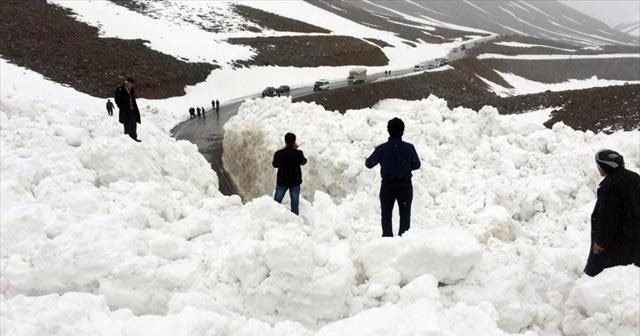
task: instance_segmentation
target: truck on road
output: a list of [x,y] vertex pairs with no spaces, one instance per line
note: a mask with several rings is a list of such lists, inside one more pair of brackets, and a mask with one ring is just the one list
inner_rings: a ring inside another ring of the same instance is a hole
[[347,82],[349,85],[362,84],[365,82],[367,69],[362,67],[357,67],[359,68],[353,68],[349,71],[349,75],[347,79]]

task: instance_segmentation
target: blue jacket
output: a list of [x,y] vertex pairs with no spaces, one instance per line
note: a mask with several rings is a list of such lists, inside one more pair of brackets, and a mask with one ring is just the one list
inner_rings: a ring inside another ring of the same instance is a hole
[[390,137],[388,141],[376,147],[373,153],[366,159],[365,164],[367,168],[372,168],[380,162],[381,169],[382,184],[411,184],[412,170],[420,169],[420,160],[413,145],[404,141],[400,138],[396,138]]

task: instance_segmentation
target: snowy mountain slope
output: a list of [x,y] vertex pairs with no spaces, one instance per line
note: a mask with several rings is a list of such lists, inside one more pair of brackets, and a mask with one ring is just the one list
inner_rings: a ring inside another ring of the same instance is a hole
[[499,34],[512,34],[525,35],[583,46],[593,46],[613,44],[638,44],[638,40],[612,29],[605,24],[557,1],[475,1],[471,0],[455,1],[406,0],[400,1],[384,0],[353,1],[343,1],[329,2],[338,7],[350,5],[364,8],[372,13],[390,16],[417,17],[437,23],[441,22],[480,29]]
[[[589,235],[587,222],[598,178],[592,162],[592,152],[604,146],[625,152],[629,168],[639,170],[637,133],[599,134],[577,132],[561,125],[547,130],[532,116],[498,116],[495,110],[448,109],[445,102],[434,97],[416,102],[390,101],[342,116],[309,104],[291,104],[287,98],[249,101],[229,127],[231,146],[241,145],[244,132],[244,157],[250,159],[279,146],[283,130],[297,131],[311,165],[304,168],[305,194],[313,193],[313,199],[303,200],[301,218],[264,196],[243,205],[238,198],[219,195],[214,174],[192,144],[172,141],[163,129],[170,111],[143,115],[140,145],[120,135],[120,124],[105,115],[99,100],[51,82],[31,72],[3,62],[1,120],[2,171],[1,328],[2,334],[33,335],[72,335],[92,333],[102,335],[314,335],[344,335],[356,330],[364,334],[401,335],[430,332],[435,335],[532,335],[542,333],[590,334],[603,329],[621,336],[639,326],[634,319],[637,291],[618,291],[639,276],[635,266],[613,269],[594,279],[580,278]],[[408,123],[406,138],[416,144],[424,166],[416,173],[413,227],[404,238],[380,239],[376,190],[379,183],[376,170],[365,170],[361,162],[374,144],[384,140],[386,119],[397,114]],[[605,304],[587,290],[595,285],[609,298]],[[322,184],[332,178],[349,184],[334,186]]]
[[613,27],[615,29],[624,33],[638,37],[640,37],[640,18],[636,17],[632,18]]

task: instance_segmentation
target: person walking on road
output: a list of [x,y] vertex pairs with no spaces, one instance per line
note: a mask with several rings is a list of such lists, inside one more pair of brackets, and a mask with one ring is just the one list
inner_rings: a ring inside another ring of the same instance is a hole
[[591,218],[591,248],[584,271],[588,276],[594,276],[600,273],[603,269],[616,266],[634,264],[640,267],[640,176],[636,173],[625,168],[623,156],[613,150],[605,149],[596,153],[595,158],[600,175],[604,177],[600,183],[597,192],[597,200]]
[[299,204],[300,186],[302,182],[301,166],[306,164],[307,160],[304,156],[303,152],[299,150],[296,141],[296,136],[292,133],[287,133],[284,138],[286,144],[284,148],[279,150],[274,153],[272,165],[277,169],[277,183],[274,196],[274,200],[281,203],[288,189],[291,200],[291,210],[294,214],[299,215]]
[[106,104],[106,108],[109,116],[113,116],[113,113],[114,105],[109,98]]
[[211,102],[212,106],[212,110],[215,110],[216,106],[215,104],[215,100],[212,100]]
[[216,104],[215,108],[217,116],[219,113],[220,105],[219,100],[216,99]]
[[402,141],[405,126],[402,120],[398,118],[394,118],[388,121],[387,128],[389,135],[388,141],[376,147],[374,151],[365,161],[365,166],[370,169],[380,164],[380,171],[382,179],[379,197],[380,197],[382,237],[393,237],[392,228],[392,215],[394,204],[398,201],[400,221],[399,235],[404,234],[410,227],[410,218],[413,193],[411,178],[413,170],[419,170],[421,163],[413,144]]
[[124,125],[124,134],[128,134],[132,139],[138,142],[142,142],[137,137],[137,123],[141,123],[141,119],[138,107],[136,102],[135,83],[134,79],[130,77],[127,77],[122,86],[116,88],[114,100],[119,109],[119,122]]
[[202,118],[205,119],[206,119],[205,112],[205,108],[203,107],[201,107],[202,114]]
[[200,118],[201,114],[201,110],[199,106],[198,108],[197,106],[196,111],[197,118]]
[[190,119],[192,119],[196,117],[195,113],[195,109],[192,107],[189,108]]

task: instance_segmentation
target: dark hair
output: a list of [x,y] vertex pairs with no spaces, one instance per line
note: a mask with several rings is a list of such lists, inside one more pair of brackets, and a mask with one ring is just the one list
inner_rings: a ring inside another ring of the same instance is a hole
[[405,126],[402,120],[396,117],[388,121],[387,128],[388,132],[391,137],[402,137],[404,130]]
[[129,82],[133,84],[135,84],[135,80],[131,77],[127,77],[126,76],[125,81]]
[[286,145],[289,146],[294,144],[296,140],[296,135],[292,133],[287,133],[284,138],[285,140]]
[[604,149],[597,152],[595,156],[596,163],[603,169],[606,174],[610,173],[625,165],[623,156],[616,152],[612,150],[608,149]]

